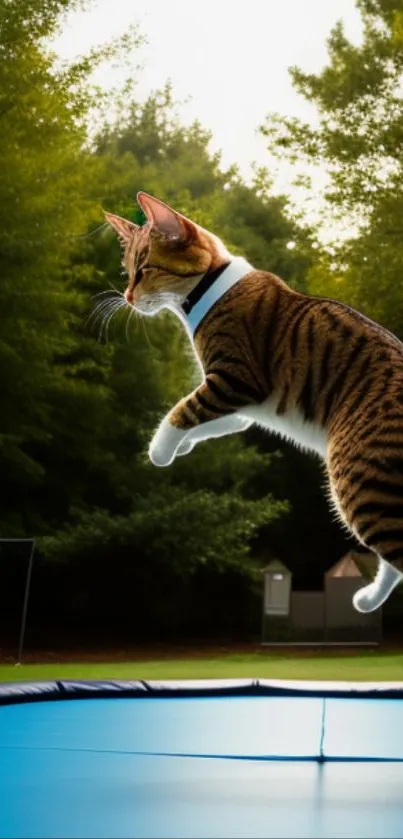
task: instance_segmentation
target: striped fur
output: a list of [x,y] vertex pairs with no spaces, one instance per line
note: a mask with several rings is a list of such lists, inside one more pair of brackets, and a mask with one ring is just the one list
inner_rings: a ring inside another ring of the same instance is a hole
[[[319,454],[326,464],[329,496],[342,521],[363,545],[375,552],[381,558],[377,580],[356,595],[355,606],[362,611],[370,611],[380,605],[403,576],[389,565],[401,565],[403,552],[403,344],[387,330],[340,302],[298,293],[273,274],[263,271],[251,271],[216,303],[199,326],[194,337],[194,349],[204,374],[202,383],[171,410],[152,441],[150,453],[158,465],[170,463],[177,454],[186,454],[199,439],[231,433],[255,422]],[[143,192],[138,199],[149,220],[147,231],[122,234],[115,216],[107,217],[126,243],[125,263],[131,278],[125,299],[143,314],[154,314],[164,306],[177,311],[189,292],[196,286],[203,274],[231,260],[231,256],[217,238]],[[135,265],[145,263],[140,282],[135,280]],[[141,254],[136,253],[135,240],[142,240]]]

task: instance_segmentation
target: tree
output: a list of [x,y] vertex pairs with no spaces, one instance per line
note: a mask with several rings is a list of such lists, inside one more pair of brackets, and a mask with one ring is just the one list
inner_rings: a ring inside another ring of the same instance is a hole
[[328,39],[329,64],[318,74],[309,74],[294,66],[290,71],[295,89],[317,107],[318,125],[313,127],[296,119],[271,116],[261,130],[270,142],[270,149],[277,154],[288,153],[295,162],[296,157],[326,168],[330,179],[325,198],[343,213],[350,212],[358,225],[368,225],[380,203],[400,196],[401,172],[403,153],[402,99],[400,93],[401,77],[403,66],[403,13],[400,0],[355,0],[362,16],[363,42],[357,46],[350,43],[345,35],[341,21],[336,25]]
[[[113,44],[68,67],[58,67],[46,41],[55,32],[63,12],[77,4],[68,0],[22,0],[18,3],[0,0],[0,154],[2,173],[0,185],[1,271],[0,305],[2,325],[0,347],[0,375],[2,398],[0,429],[0,467],[6,491],[0,517],[6,533],[36,530],[51,522],[61,501],[73,490],[72,473],[81,471],[79,463],[91,464],[96,447],[90,445],[95,427],[101,427],[108,397],[104,385],[105,359],[101,359],[97,348],[78,335],[84,300],[77,282],[92,275],[92,268],[86,264],[70,266],[81,235],[100,217],[99,194],[101,174],[100,162],[89,149],[86,118],[93,108],[95,96],[88,79],[96,64],[116,49]],[[71,416],[80,417],[80,423],[71,424]],[[77,479],[73,491],[80,492]]]
[[291,76],[296,90],[316,106],[318,119],[315,127],[294,119],[270,117],[262,131],[269,140],[269,146],[272,152],[324,168],[329,176],[325,192],[325,220],[347,218],[350,225],[350,239],[334,245],[330,253],[323,253],[310,278],[310,287],[315,292],[331,294],[355,305],[403,337],[403,311],[400,287],[400,267],[402,262],[403,162],[403,101],[401,95],[403,64],[403,12],[400,0],[356,0],[362,17],[363,41],[357,46],[349,42],[339,22],[328,38],[329,63],[319,74],[309,74],[292,67]]

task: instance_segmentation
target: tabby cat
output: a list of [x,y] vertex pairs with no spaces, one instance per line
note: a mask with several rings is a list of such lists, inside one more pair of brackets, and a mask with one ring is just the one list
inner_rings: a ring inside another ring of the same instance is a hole
[[142,315],[153,316],[164,308],[175,312],[185,326],[203,375],[199,387],[177,403],[162,421],[151,442],[148,455],[155,466],[169,466],[177,456],[189,454],[197,442],[245,430],[254,422],[320,455],[326,466],[330,498],[341,519],[358,540],[378,556],[378,570],[374,581],[360,589],[352,600],[357,611],[369,612],[379,608],[403,577],[398,565],[403,559],[403,344],[388,331],[341,302],[325,298],[316,298],[293,290],[274,274],[254,269],[244,258],[232,257],[220,239],[149,194],[140,192],[136,198],[148,221],[141,227],[110,213],[105,217],[117,232],[124,247],[123,264],[129,274],[124,302]]

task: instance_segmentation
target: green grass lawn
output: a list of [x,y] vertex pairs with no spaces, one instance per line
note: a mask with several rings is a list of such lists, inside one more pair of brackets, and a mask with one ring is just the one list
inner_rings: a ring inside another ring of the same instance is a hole
[[147,660],[101,663],[72,663],[26,664],[19,667],[9,664],[0,665],[0,682],[27,680],[81,679],[138,679],[153,680],[251,678],[317,680],[378,681],[403,681],[403,652],[381,652],[377,650],[353,651],[326,654],[322,651],[307,653],[294,651],[279,653],[257,652],[246,654],[227,654],[208,657]]

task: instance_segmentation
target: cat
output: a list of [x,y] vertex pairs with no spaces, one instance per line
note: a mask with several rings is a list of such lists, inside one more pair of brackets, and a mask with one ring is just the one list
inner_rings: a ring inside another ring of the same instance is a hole
[[232,256],[219,238],[149,194],[140,191],[136,199],[147,220],[142,227],[108,212],[105,219],[116,231],[124,248],[123,264],[128,273],[128,284],[124,296],[126,304],[144,316],[153,316],[163,309],[171,310],[183,321],[201,370],[202,384],[176,404],[162,421],[149,445],[149,456],[154,466],[167,467],[176,457],[189,454],[198,442],[246,430],[253,422],[321,456],[327,473],[330,500],[347,529],[379,558],[376,578],[355,593],[352,604],[360,612],[370,612],[380,607],[403,578],[399,565],[403,559],[403,344],[388,331],[342,302],[299,293],[273,274],[253,268],[244,258]]

